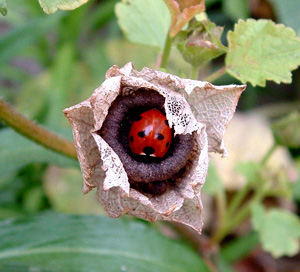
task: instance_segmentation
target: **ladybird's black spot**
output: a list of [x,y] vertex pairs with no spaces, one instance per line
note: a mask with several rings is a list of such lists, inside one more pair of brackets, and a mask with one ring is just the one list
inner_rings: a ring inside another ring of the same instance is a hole
[[169,142],[167,142],[166,145],[167,149],[169,145]]
[[154,148],[148,146],[144,148],[143,147],[143,152],[147,155],[155,154],[153,153],[155,152]]
[[130,142],[133,142],[134,140],[133,136],[130,136]]
[[165,120],[165,124],[168,126],[169,126],[168,121],[169,120]]
[[143,116],[139,115],[134,117],[134,121],[137,122],[141,120],[143,118],[141,117]]
[[139,131],[137,135],[142,138],[145,137],[145,131],[140,131],[140,133]]
[[158,140],[163,140],[165,138],[164,135],[163,135],[159,133],[157,133],[156,136]]

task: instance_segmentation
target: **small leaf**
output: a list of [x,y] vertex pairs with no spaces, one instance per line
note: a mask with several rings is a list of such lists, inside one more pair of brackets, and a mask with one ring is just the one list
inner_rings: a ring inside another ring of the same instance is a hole
[[126,36],[131,42],[149,45],[160,48],[162,51],[166,39],[170,23],[170,16],[167,8],[163,1],[159,0],[132,0],[130,1],[126,0],[116,5],[116,14],[118,18],[118,22],[121,28]]
[[68,166],[75,167],[79,164],[74,160],[70,159],[52,151],[48,150],[41,146],[18,134],[10,129],[3,129],[0,133],[0,173],[4,176],[8,175],[30,163],[34,162],[41,163],[47,163],[54,164],[60,166]]
[[0,0],[0,13],[4,16],[8,15],[7,14],[7,1],[5,0]]
[[198,21],[192,21],[188,29],[180,32],[176,37],[177,45],[178,50],[180,51],[186,61],[197,67],[225,53],[227,48],[221,43],[220,38],[223,31],[223,27],[218,27],[213,23],[210,20],[197,22]]
[[210,272],[200,257],[187,246],[163,236],[147,224],[127,219],[112,219],[102,216],[80,216],[46,213],[38,216],[15,220],[8,220],[0,222],[0,271],[42,271],[89,272],[108,271],[112,272],[123,271],[135,271],[194,272],[199,271]]
[[189,1],[183,0],[164,0],[164,1],[168,7],[171,14],[171,16],[170,37],[173,37],[177,35],[184,25],[185,25],[196,15],[204,11],[205,9],[205,0],[187,0]]
[[300,112],[294,112],[276,122],[272,125],[272,128],[275,138],[277,144],[282,145],[293,148],[298,148],[300,145]]
[[62,10],[71,10],[75,9],[84,4],[89,0],[39,0],[39,2],[45,13],[49,14],[54,13],[59,9]]
[[263,206],[259,204],[252,207],[253,223],[254,229],[258,232],[260,236],[260,240],[264,249],[268,252],[272,254],[272,256],[276,258],[284,256],[291,256],[295,255],[299,251],[300,243],[300,222],[299,218],[295,215],[287,211],[280,209],[275,208],[270,210],[271,211],[266,212]]
[[226,66],[227,72],[244,83],[249,82],[254,86],[258,85],[264,87],[266,84],[266,80],[271,80],[277,83],[292,83],[291,71],[297,68],[300,64],[300,39],[291,28],[288,28],[283,25],[277,24],[269,20],[257,20],[249,19],[246,21],[240,20],[235,26],[234,31],[228,32],[228,40],[229,44],[228,53],[226,57]]

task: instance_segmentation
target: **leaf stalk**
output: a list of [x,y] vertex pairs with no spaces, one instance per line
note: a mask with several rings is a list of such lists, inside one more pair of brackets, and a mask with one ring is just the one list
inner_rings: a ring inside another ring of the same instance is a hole
[[12,106],[0,99],[0,117],[4,122],[4,123],[12,128],[19,133],[26,137],[47,148],[64,155],[77,160],[77,156],[75,148],[74,143],[64,138],[59,135],[54,133],[47,130],[41,126],[33,122],[26,118],[14,109]]

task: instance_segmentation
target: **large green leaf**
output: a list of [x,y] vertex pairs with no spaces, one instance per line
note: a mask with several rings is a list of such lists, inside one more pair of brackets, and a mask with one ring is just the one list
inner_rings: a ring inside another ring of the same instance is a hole
[[130,1],[126,0],[116,5],[116,12],[118,19],[119,24],[121,28],[127,37],[131,42],[149,45],[163,49],[169,28],[170,22],[170,15],[168,10],[165,4],[162,0],[132,0]]
[[264,249],[269,252],[275,257],[288,256],[292,256],[298,253],[300,246],[300,221],[298,217],[290,212],[280,209],[274,208],[267,212],[265,210],[263,206],[259,204],[253,206],[252,211],[253,216],[252,220],[254,228],[259,234],[262,245]]
[[47,149],[37,144],[18,134],[10,129],[4,129],[0,131],[0,175],[4,176],[8,175],[30,163],[36,162],[41,163],[46,163],[53,164],[61,166],[76,166],[78,165],[77,161],[65,157]]
[[16,220],[12,220],[0,222],[0,271],[6,272],[13,271],[61,271],[65,272],[132,271],[193,272],[205,272],[209,271],[201,259],[189,247],[167,238],[156,231],[147,224],[127,219],[111,219],[103,216],[86,216],[43,214],[39,216]]
[[39,0],[39,2],[45,13],[46,13],[50,14],[55,12],[59,9],[64,10],[71,10],[75,9],[84,4],[89,0]]
[[266,86],[266,80],[271,80],[277,83],[291,83],[292,79],[291,71],[297,68],[300,64],[300,39],[292,29],[280,24],[276,24],[269,20],[257,20],[249,19],[246,21],[240,20],[235,26],[234,31],[228,32],[228,39],[229,45],[228,52],[226,56],[226,66],[227,72],[244,83],[249,82],[254,86],[258,85],[261,86]]

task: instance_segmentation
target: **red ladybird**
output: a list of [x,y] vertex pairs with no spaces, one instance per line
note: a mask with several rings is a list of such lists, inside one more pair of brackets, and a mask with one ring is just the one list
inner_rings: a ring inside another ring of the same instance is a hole
[[165,115],[157,109],[152,109],[147,111],[146,111],[136,117],[130,129],[129,136],[129,143],[131,151],[136,154],[162,158],[167,152],[170,146],[172,137],[172,132]]

